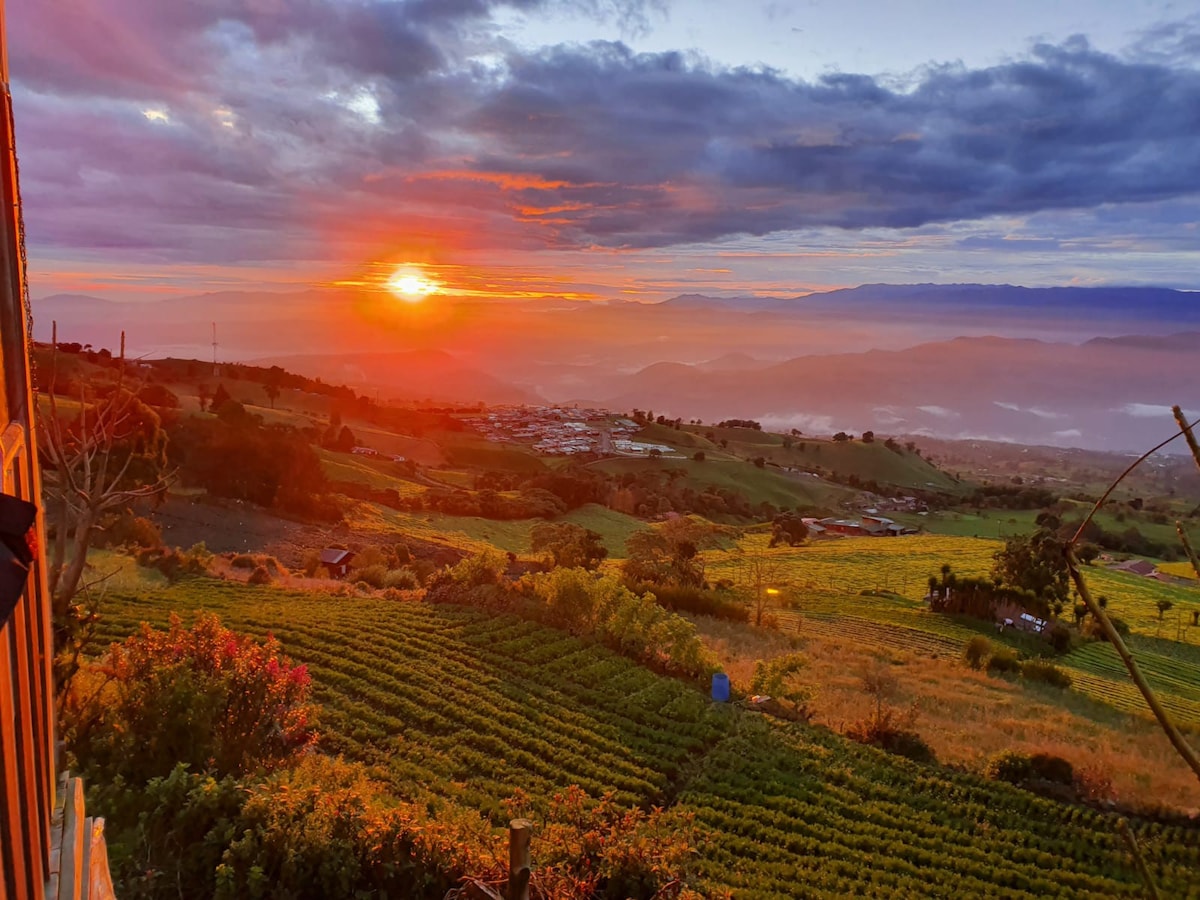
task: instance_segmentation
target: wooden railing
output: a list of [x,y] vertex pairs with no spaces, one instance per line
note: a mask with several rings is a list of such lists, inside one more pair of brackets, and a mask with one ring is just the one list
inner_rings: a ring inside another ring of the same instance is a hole
[[[0,629],[0,873],[0,900],[42,900],[51,871],[51,826],[55,805],[56,769],[51,615],[43,553],[44,529],[40,512],[35,527],[38,550],[24,594]],[[0,0],[0,84],[3,108],[0,112],[0,351],[3,385],[0,394],[0,490],[40,505],[40,476],[37,464],[33,400],[30,369],[28,317],[11,98],[8,79],[7,38],[3,21],[3,4]]]

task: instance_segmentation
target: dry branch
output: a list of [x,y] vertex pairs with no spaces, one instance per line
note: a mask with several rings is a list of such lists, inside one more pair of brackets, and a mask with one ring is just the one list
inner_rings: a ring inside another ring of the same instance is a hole
[[1066,557],[1070,574],[1081,597],[1109,641],[1115,648],[1135,684],[1146,700],[1156,719],[1176,750],[1200,780],[1200,760],[1174,724],[1154,692],[1142,674],[1124,641],[1103,609],[1092,596],[1084,578],[1073,544],[1069,544],[1066,549]]
[[[1143,676],[1127,646],[1101,606],[1093,598],[1084,578],[1075,547],[1084,531],[1097,512],[1126,477],[1151,455],[1179,437],[1184,436],[1199,468],[1200,464],[1200,448],[1193,433],[1194,423],[1187,423],[1180,407],[1176,405],[1172,409],[1180,430],[1140,456],[1120,474],[1097,501],[1065,548],[1065,553],[1071,578],[1089,611],[1100,626],[1107,640],[1113,645],[1135,684],[1143,696],[1162,729],[1175,749],[1200,780],[1200,759],[1172,721],[1153,690]],[[1178,522],[1177,529],[1199,578],[1200,566]]]

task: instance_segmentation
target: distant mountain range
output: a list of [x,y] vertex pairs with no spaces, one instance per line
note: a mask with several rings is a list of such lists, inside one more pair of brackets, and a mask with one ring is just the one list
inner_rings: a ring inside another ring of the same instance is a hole
[[35,334],[48,340],[51,319],[59,322],[59,339],[115,348],[124,328],[132,355],[210,357],[214,321],[220,359],[264,360],[362,389],[405,398],[502,403],[587,401],[617,408],[638,407],[685,418],[759,418],[770,424],[817,432],[840,430],[966,436],[1125,451],[1143,448],[1170,428],[1169,404],[1200,408],[1193,368],[1200,345],[1200,294],[1159,288],[1027,288],[1004,285],[866,285],[855,288],[788,298],[679,296],[660,303],[489,302],[441,297],[413,307],[380,295],[323,290],[284,294],[227,292],[148,303],[117,303],[79,295],[59,295],[35,301]]

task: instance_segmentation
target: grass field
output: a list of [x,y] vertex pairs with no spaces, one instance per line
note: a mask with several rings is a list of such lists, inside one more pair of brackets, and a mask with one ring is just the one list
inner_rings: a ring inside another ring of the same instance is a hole
[[[406,512],[360,502],[350,515],[355,529],[368,533],[394,535],[407,534],[425,541],[474,553],[494,549],[521,554],[530,552],[531,530],[544,519],[494,520],[477,517],[453,516],[435,512]],[[588,504],[554,520],[578,524],[596,531],[612,557],[622,557],[625,552],[625,542],[632,533],[646,527],[646,523],[631,516],[594,504]]]
[[[501,819],[500,801],[520,787],[542,808],[550,794],[573,782],[594,796],[611,789],[622,804],[659,804],[694,814],[705,836],[698,862],[709,889],[729,888],[746,897],[928,896],[1081,897],[1139,896],[1142,888],[1136,869],[1116,834],[1115,817],[1038,798],[1005,785],[916,764],[847,742],[826,730],[774,722],[734,707],[713,705],[697,687],[657,676],[598,647],[517,619],[419,603],[341,598],[195,578],[170,587],[150,578],[113,587],[100,626],[104,639],[119,639],[147,620],[161,625],[172,611],[189,618],[197,609],[217,612],[230,627],[260,636],[272,631],[289,654],[310,667],[321,711],[322,749],[376,765],[399,797],[428,790]],[[1192,830],[1133,824],[1164,896],[1194,896],[1200,837]]]
[[332,480],[359,483],[375,489],[396,489],[402,496],[417,495],[425,493],[425,487],[402,477],[397,463],[387,460],[338,452],[317,447],[316,452],[321,462],[322,469],[327,477]]
[[1160,571],[1173,577],[1195,581],[1197,577],[1195,570],[1190,562],[1185,561],[1183,562],[1162,563],[1157,567]]
[[966,487],[915,453],[906,451],[896,452],[887,448],[881,439],[871,443],[856,441],[839,442],[802,436],[786,439],[780,435],[743,428],[710,428],[702,426],[690,426],[683,429],[701,437],[712,431],[717,442],[726,441],[725,450],[744,458],[762,456],[769,462],[783,466],[816,467],[845,476],[854,475],[865,481],[873,480],[886,485],[926,491],[935,490],[954,495],[963,493]]
[[[900,649],[928,640],[932,652],[960,655],[965,642],[977,633],[1008,644],[1025,653],[1045,653],[1045,645],[1040,639],[1008,632],[998,636],[990,623],[974,619],[933,614],[921,600],[927,590],[927,579],[948,562],[959,575],[987,575],[1000,542],[964,537],[921,535],[893,538],[847,538],[816,541],[797,548],[766,549],[766,534],[745,535],[742,547],[769,560],[784,609],[774,612],[786,632],[796,631],[801,620],[862,634],[865,640]],[[1200,608],[1200,588],[1175,585],[1095,566],[1086,568],[1085,576],[1094,594],[1107,596],[1109,612],[1131,625],[1133,646],[1151,681],[1180,723],[1200,728],[1200,628],[1190,626],[1191,610]],[[1092,643],[1058,660],[1075,680],[1074,690],[1116,709],[1147,717],[1151,714],[1110,646]],[[729,578],[737,582],[745,579],[735,555],[720,550],[705,552],[709,580]],[[1161,621],[1156,604],[1159,599],[1169,599],[1176,605]],[[896,596],[862,596],[863,591],[890,592]],[[872,623],[873,631],[863,631],[865,623]]]

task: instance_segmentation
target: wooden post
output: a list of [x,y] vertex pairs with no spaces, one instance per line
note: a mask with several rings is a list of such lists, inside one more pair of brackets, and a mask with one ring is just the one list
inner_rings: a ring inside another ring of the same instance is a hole
[[509,835],[509,863],[508,900],[529,900],[530,895],[531,859],[530,847],[533,823],[525,819],[515,819],[510,822]]

